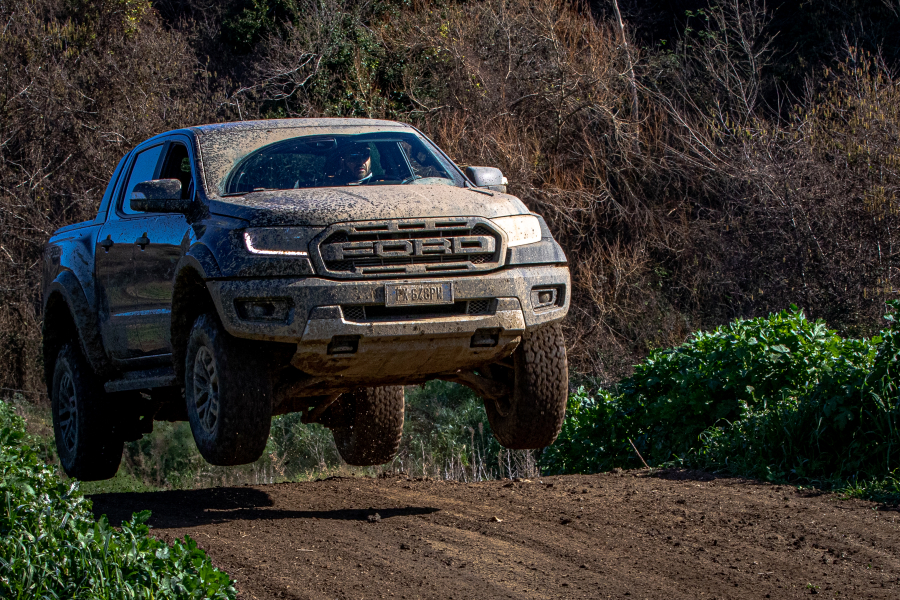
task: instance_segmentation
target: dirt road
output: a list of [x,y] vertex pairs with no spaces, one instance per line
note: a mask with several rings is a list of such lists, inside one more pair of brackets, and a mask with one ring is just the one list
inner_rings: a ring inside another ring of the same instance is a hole
[[379,480],[348,478],[296,484],[137,494],[94,495],[95,514],[107,514],[115,524],[139,509],[151,509],[155,535],[168,540],[188,534],[209,552],[215,564],[235,577],[242,599],[349,599],[620,598],[709,599],[822,597],[900,599],[900,512],[870,503],[802,492],[790,488],[684,472],[632,473],[554,477],[532,482],[493,482],[473,484],[388,478]]

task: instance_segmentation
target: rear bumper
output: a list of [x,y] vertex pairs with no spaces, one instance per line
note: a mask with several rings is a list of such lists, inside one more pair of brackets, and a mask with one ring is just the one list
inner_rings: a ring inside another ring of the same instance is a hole
[[[414,283],[414,280],[338,281],[317,278],[209,281],[208,285],[226,330],[237,337],[298,344],[291,363],[299,369],[314,375],[343,377],[355,381],[392,380],[475,367],[495,361],[513,352],[525,330],[561,320],[568,312],[570,291],[569,271],[564,265],[517,267],[478,276],[443,278],[428,278],[428,282],[452,282],[455,303],[465,312],[458,314],[404,314],[401,308],[388,315],[383,311],[368,319],[357,307],[384,307],[386,284]],[[279,309],[269,320],[252,318],[241,308],[248,302],[263,302],[270,299]],[[535,308],[536,290],[556,290],[553,305]],[[469,314],[473,301],[479,301],[479,314]]]

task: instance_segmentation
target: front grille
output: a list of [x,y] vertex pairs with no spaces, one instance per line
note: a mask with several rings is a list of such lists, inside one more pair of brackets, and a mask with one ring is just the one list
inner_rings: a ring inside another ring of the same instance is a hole
[[490,315],[495,313],[494,301],[490,299],[467,301],[458,301],[452,304],[421,306],[417,305],[407,306],[388,307],[383,305],[345,305],[341,307],[345,320],[353,322],[393,321],[413,320],[456,315]]
[[503,253],[503,238],[486,219],[474,217],[447,219],[399,220],[338,224],[328,228],[314,247],[312,258],[321,274],[339,278],[372,278],[420,275],[466,273],[490,270],[500,266]]

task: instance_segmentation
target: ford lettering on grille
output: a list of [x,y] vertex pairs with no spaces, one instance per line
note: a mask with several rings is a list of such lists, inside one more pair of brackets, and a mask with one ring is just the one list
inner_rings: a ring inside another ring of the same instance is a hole
[[321,246],[322,259],[328,261],[336,261],[360,258],[386,258],[443,255],[486,254],[495,252],[496,242],[493,237],[477,235],[448,238],[431,238],[407,240],[391,240],[333,243]]
[[310,257],[320,272],[331,277],[348,278],[364,278],[471,273],[499,268],[505,255],[504,238],[488,220],[480,217],[455,217],[451,218],[405,219],[334,224],[325,231],[311,249]]

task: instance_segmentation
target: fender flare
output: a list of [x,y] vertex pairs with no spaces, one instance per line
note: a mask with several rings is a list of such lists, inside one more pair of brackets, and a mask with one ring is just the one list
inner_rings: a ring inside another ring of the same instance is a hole
[[189,251],[182,256],[175,268],[175,280],[177,280],[180,273],[186,268],[191,268],[197,272],[203,280],[214,278],[221,277],[221,272],[218,264],[214,256],[208,247],[203,244],[195,244]]
[[[173,364],[177,378],[182,379],[184,375],[183,360],[189,332],[195,318],[204,311],[214,307],[210,291],[206,284],[209,279],[221,277],[221,272],[214,256],[207,246],[196,243],[188,252],[183,255],[176,266],[173,287],[170,338],[172,349]],[[192,282],[193,285],[181,286],[186,282]]]
[[67,307],[83,352],[94,372],[102,376],[107,375],[113,368],[103,344],[99,320],[96,310],[89,304],[82,286],[74,272],[67,270],[62,270],[46,290],[44,297],[42,334],[45,348],[45,372],[54,368],[55,356],[46,356],[48,352],[52,353],[52,347],[48,347],[48,341],[54,337],[54,332],[49,329],[52,325],[47,318],[47,311],[54,296],[59,295]]

